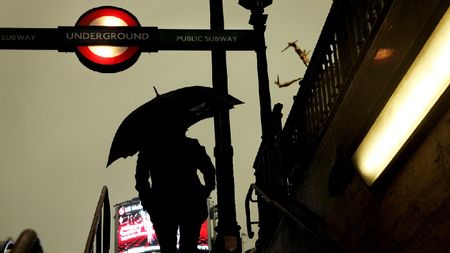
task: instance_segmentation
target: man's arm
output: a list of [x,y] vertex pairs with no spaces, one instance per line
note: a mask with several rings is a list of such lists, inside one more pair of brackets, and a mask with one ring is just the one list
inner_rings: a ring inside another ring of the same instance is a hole
[[210,158],[206,152],[206,149],[202,146],[200,146],[200,157],[199,161],[200,163],[199,168],[203,175],[203,177],[205,184],[205,188],[207,196],[214,190],[216,185],[215,172],[215,168]]
[[138,156],[136,167],[135,180],[136,181],[135,188],[138,191],[139,197],[143,206],[145,210],[149,211],[151,201],[150,200],[151,190],[150,181],[149,183],[150,174],[147,161],[146,156],[140,152]]

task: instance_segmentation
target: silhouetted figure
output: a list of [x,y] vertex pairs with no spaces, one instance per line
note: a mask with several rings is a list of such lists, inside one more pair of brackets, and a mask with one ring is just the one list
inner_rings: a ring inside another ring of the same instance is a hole
[[[198,252],[197,247],[201,227],[208,215],[208,209],[206,200],[215,187],[215,169],[204,147],[195,139],[187,138],[184,131],[174,130],[174,134],[161,140],[152,140],[139,151],[136,169],[136,189],[144,209],[149,213],[161,248],[161,253],[173,253],[177,252],[176,246],[177,242],[177,229],[180,228],[180,238],[179,253],[191,253]],[[204,186],[197,174],[198,169],[203,175]]]

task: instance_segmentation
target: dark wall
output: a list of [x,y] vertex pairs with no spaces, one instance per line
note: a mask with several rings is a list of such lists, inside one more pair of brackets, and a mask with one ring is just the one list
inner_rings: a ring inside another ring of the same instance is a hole
[[328,224],[341,240],[348,252],[409,252],[450,252],[450,114],[450,110],[435,127],[412,156],[395,174],[388,184],[382,185],[378,191],[372,191],[361,181],[359,177],[355,177],[343,195],[337,198],[325,218]]
[[[408,144],[408,152],[401,152],[401,156],[382,178],[373,187],[367,186],[350,163],[350,159],[361,139],[398,84],[440,18],[450,5],[450,0],[393,0],[387,15],[381,24],[372,41],[367,42],[367,51],[361,57],[349,79],[349,87],[321,134],[317,149],[311,150],[312,159],[298,166],[302,171],[295,198],[298,203],[289,204],[305,206],[314,214],[314,224],[319,224],[319,228],[312,228],[325,233],[325,238],[337,243],[340,249],[349,253],[439,253],[450,252],[450,123],[449,88],[437,108],[443,108],[436,120],[421,129],[420,134],[415,134],[414,142]],[[267,248],[260,251],[266,253],[335,252],[326,247],[324,241],[316,240],[285,219],[280,224]],[[377,61],[374,57],[380,48],[395,48],[395,53],[385,60]]]
[[[324,152],[323,159],[317,163],[317,169],[312,171],[306,178],[302,187],[297,194],[298,201],[306,205],[322,219],[323,223],[329,234],[329,238],[337,242],[345,252],[364,253],[376,252],[391,253],[439,253],[450,252],[450,109],[430,132],[406,162],[397,170],[390,180],[375,190],[367,186],[358,175],[353,176],[350,182],[343,191],[335,196],[330,196],[329,183],[330,174],[336,159],[336,152],[333,152],[333,142],[329,143],[328,153]],[[273,253],[308,252],[327,252],[321,244],[315,241],[287,221],[283,221],[271,246],[263,252]]]

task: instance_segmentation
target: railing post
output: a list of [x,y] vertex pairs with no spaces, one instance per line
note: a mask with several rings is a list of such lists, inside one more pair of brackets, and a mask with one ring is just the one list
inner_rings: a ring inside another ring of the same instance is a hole
[[110,230],[111,221],[110,204],[109,199],[109,195],[108,190],[105,194],[105,199],[103,203],[103,215],[104,219],[103,224],[103,252],[109,252],[110,248],[110,234],[111,228]]
[[96,252],[98,253],[102,252],[102,231],[101,227],[102,223],[102,217],[100,216],[98,220],[98,223],[96,227]]

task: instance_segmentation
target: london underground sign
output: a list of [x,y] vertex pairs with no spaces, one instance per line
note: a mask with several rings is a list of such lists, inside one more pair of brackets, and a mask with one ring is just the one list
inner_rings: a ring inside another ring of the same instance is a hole
[[[95,45],[93,46],[78,46],[76,50],[77,56],[82,63],[89,68],[95,70],[100,70],[100,72],[116,72],[127,68],[136,62],[139,57],[140,53],[139,47],[135,46],[124,47],[120,46],[113,46]],[[106,6],[90,10],[82,15],[76,23],[76,26],[84,26],[135,27],[139,27],[140,25],[136,17],[127,11],[116,7]],[[92,31],[90,32],[77,32],[73,31],[64,33],[67,40],[90,40],[107,41],[113,39],[121,40],[138,39],[144,40],[149,38],[148,33],[127,33],[121,32],[101,33]]]
[[159,29],[155,27],[142,27],[136,17],[126,10],[111,6],[103,6],[89,10],[80,17],[74,26],[60,26],[56,28],[0,28],[0,49],[27,50],[57,50],[61,52],[74,52],[82,64],[92,70],[104,73],[113,73],[127,69],[137,61],[142,52],[156,52],[160,50],[212,50],[216,49],[231,50],[254,50],[262,45],[257,45],[254,30],[217,30],[195,29]]

